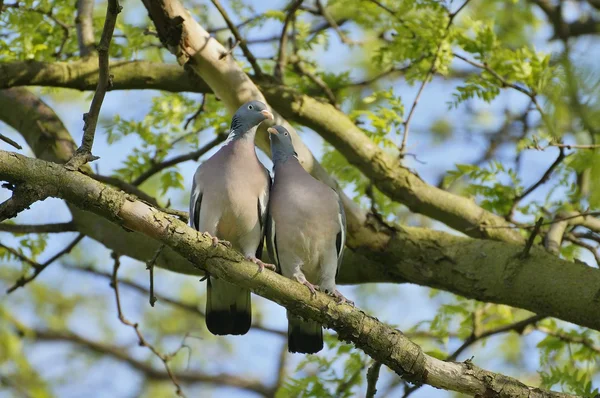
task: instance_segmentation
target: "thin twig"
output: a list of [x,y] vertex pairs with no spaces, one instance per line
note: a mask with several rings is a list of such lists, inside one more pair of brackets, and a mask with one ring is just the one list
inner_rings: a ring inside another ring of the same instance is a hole
[[318,76],[314,74],[304,67],[301,60],[298,59],[293,62],[293,66],[298,73],[307,77],[321,89],[327,97],[329,101],[336,109],[340,109],[339,105],[337,102],[335,95],[329,86]]
[[154,294],[154,267],[156,262],[158,258],[165,246],[164,244],[161,244],[156,251],[153,256],[148,262],[146,267],[149,272],[150,283],[149,284],[149,302],[152,307],[154,307],[154,305],[157,300],[156,296]]
[[197,118],[200,114],[206,110],[206,94],[204,94],[203,93],[201,102],[199,107],[195,113],[193,115],[186,119],[184,126],[184,130],[186,130],[189,124]]
[[335,31],[339,37],[341,42],[345,44],[354,44],[354,41],[348,38],[340,28],[336,21],[331,16],[322,3],[321,0],[316,0],[316,5],[319,12],[327,22]]
[[78,230],[73,222],[68,222],[66,223],[42,224],[18,224],[0,223],[0,231],[5,232],[16,234],[43,233],[54,233],[73,232]]
[[600,266],[600,254],[597,247],[587,243],[582,240],[577,238],[573,233],[569,233],[565,235],[565,240],[567,240],[574,244],[579,246],[587,250],[594,256],[597,266]]
[[521,194],[517,196],[513,199],[513,203],[511,207],[507,216],[507,219],[511,219],[520,201],[526,197],[534,191],[543,184],[548,181],[553,172],[562,162],[566,157],[565,153],[563,148],[560,148],[558,157],[556,159],[545,172],[541,178],[537,182],[532,185]]
[[[495,335],[507,332],[512,331],[522,334],[528,326],[533,325],[545,318],[547,316],[539,315],[534,315],[526,319],[480,333],[478,330],[479,326],[477,316],[474,317],[472,334],[464,341],[462,345],[446,358],[445,361],[455,361],[462,352],[475,343],[482,340]],[[406,398],[414,392],[422,387],[422,385],[416,385],[411,387],[406,387],[403,398]],[[469,358],[464,362],[470,362]]]
[[232,41],[230,37],[228,41],[229,43],[229,49],[225,52],[221,53],[219,57],[219,60],[221,60],[225,58],[229,55],[233,53],[234,49],[238,46],[240,42],[236,40],[236,41],[232,43]]
[[114,290],[119,321],[124,324],[133,328],[137,336],[139,345],[149,348],[163,363],[166,371],[169,377],[176,388],[176,394],[181,397],[185,397],[180,385],[175,375],[172,371],[169,365],[169,362],[172,356],[163,354],[160,352],[151,344],[146,340],[140,331],[138,323],[133,323],[126,318],[123,313],[120,301],[119,288],[117,275],[120,265],[120,256],[116,253],[112,252],[112,257],[114,261],[111,286]]
[[156,199],[143,191],[137,187],[122,180],[116,177],[100,175],[101,174],[89,174],[89,178],[90,177],[97,181],[116,187],[125,192],[129,194],[134,195],[140,199],[156,207],[160,206],[159,205]]
[[524,249],[520,255],[521,258],[523,259],[528,257],[531,249],[533,245],[535,238],[539,233],[542,224],[545,218],[541,217],[540,217],[536,223],[534,228],[527,241]]
[[278,54],[277,61],[274,71],[274,76],[279,82],[283,82],[284,70],[287,63],[287,43],[288,37],[287,33],[288,27],[290,23],[293,19],[297,10],[300,6],[304,0],[294,0],[290,5],[282,28],[282,32],[280,37]]
[[21,150],[22,148],[19,144],[10,138],[0,133],[0,140],[1,140],[16,148],[17,149]]
[[224,134],[219,134],[211,141],[199,149],[189,153],[177,156],[169,160],[159,163],[153,165],[134,180],[131,184],[135,186],[138,186],[157,173],[165,169],[186,161],[195,160],[195,161],[211,149],[225,140],[227,136]]
[[261,77],[263,74],[261,69],[257,62],[257,60],[249,49],[246,42],[240,33],[236,26],[229,17],[225,9],[221,5],[219,0],[211,0],[213,4],[217,9],[225,21],[230,30],[236,39],[246,58],[251,65],[257,77]]
[[[157,301],[171,305],[179,309],[190,313],[196,316],[204,318],[205,314],[198,307],[197,303],[186,303],[155,293]],[[90,266],[77,266],[66,264],[62,264],[63,267],[70,270],[81,272],[111,280],[112,280],[112,274],[110,273],[98,270]],[[136,291],[145,296],[149,296],[150,292],[148,288],[134,282],[119,279],[119,285],[127,287]],[[256,323],[254,321],[251,328],[276,335],[280,337],[287,337],[287,333],[279,330],[266,327]]]
[[403,157],[405,152],[410,129],[410,125],[413,115],[422,93],[425,87],[435,72],[436,68],[436,64],[444,42],[448,36],[450,29],[455,18],[466,6],[470,0],[465,0],[463,4],[454,12],[449,14],[449,19],[446,26],[444,34],[439,42],[435,53],[431,62],[431,66],[424,79],[416,95],[405,121],[403,122],[404,128],[402,141],[399,150],[399,154],[401,158]]
[[99,66],[99,72],[98,85],[94,94],[90,107],[89,112],[84,114],[84,132],[81,145],[73,156],[65,166],[70,170],[77,170],[83,165],[88,162],[98,159],[98,157],[92,155],[92,150],[97,122],[99,117],[100,110],[106,93],[111,87],[112,83],[112,78],[109,74],[109,52],[110,44],[116,23],[117,17],[122,8],[119,4],[119,0],[108,0],[106,16],[104,26],[99,45],[97,46]]
[[489,73],[501,83],[502,87],[509,87],[522,93],[526,95],[530,98],[538,112],[548,128],[549,128],[552,133],[554,130],[551,123],[546,114],[539,103],[537,99],[536,93],[520,86],[516,84],[510,82],[503,77],[494,70],[486,63],[480,63],[471,60],[457,53],[453,53],[453,56],[477,68],[485,70]]
[[[58,259],[64,255],[70,253],[77,244],[83,239],[85,235],[79,234],[73,241],[62,250],[56,254],[44,263],[40,264],[35,263],[34,269],[34,273],[27,277],[22,276],[16,281],[14,285],[7,289],[6,293],[9,294],[21,287],[24,287],[25,285],[33,280],[50,265]],[[33,265],[31,261],[32,260],[26,261]]]
[[376,385],[379,378],[379,375],[382,364],[381,362],[375,361],[367,371],[367,385],[366,398],[374,398],[376,394],[377,390]]

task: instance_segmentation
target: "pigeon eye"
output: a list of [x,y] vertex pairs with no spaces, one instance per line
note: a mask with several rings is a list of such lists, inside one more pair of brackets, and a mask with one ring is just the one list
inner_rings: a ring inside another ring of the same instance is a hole
[[285,136],[289,136],[288,135],[287,131],[286,133],[284,133]]
[[248,105],[248,109],[251,110],[253,109],[253,106],[252,105]]

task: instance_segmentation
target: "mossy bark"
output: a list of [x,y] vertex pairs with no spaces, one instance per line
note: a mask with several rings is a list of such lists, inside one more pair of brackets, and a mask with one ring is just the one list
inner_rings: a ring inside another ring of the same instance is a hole
[[[213,247],[211,238],[193,229],[174,217],[155,209],[131,196],[104,185],[76,171],[70,171],[61,165],[36,159],[31,159],[15,153],[0,151],[0,179],[16,184],[24,182],[33,183],[43,195],[61,198],[82,209],[91,212],[127,229],[139,232],[150,238],[165,244],[200,269],[207,271],[212,275],[251,290],[255,293],[280,304],[301,317],[318,321],[337,332],[340,339],[354,343],[359,348],[376,360],[384,364],[404,378],[411,381],[479,396],[500,397],[570,397],[571,395],[530,388],[515,379],[478,368],[470,363],[444,362],[429,356],[399,331],[384,324],[359,309],[346,305],[339,305],[330,297],[319,292],[314,298],[303,285],[267,270],[259,273],[255,264],[247,261],[238,253],[222,245]],[[442,266],[446,263],[445,253],[440,251],[438,261]],[[507,245],[499,242],[485,242],[490,244]]]

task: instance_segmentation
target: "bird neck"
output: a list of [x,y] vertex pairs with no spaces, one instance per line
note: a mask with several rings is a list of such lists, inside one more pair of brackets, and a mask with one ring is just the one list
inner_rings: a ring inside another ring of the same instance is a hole
[[280,165],[287,163],[290,159],[298,161],[297,154],[296,156],[295,152],[291,153],[283,150],[274,149],[272,155],[272,159],[275,166]]
[[225,142],[226,145],[232,142],[249,142],[254,144],[254,141],[258,126],[255,126],[247,130],[241,129],[243,128],[232,129]]

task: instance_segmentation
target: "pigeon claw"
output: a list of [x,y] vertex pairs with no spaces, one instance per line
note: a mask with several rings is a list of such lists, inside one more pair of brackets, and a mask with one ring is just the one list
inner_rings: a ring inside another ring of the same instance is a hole
[[347,304],[353,307],[355,306],[354,302],[346,298],[336,289],[333,291],[335,292],[328,294],[333,297],[337,304]]
[[316,292],[319,290],[319,286],[318,285],[314,285],[309,282],[305,280],[302,283],[306,286],[307,286],[310,291],[312,296],[316,296]]
[[218,238],[209,234],[210,233],[205,232],[204,234],[209,237],[211,238],[212,243],[212,247],[217,247],[219,243],[229,248],[233,247],[232,246],[230,242],[225,240],[221,240]]
[[258,265],[258,271],[259,273],[263,271],[266,268],[275,272],[276,268],[273,264],[265,263],[259,259],[255,257],[251,256],[247,256],[246,259]]

